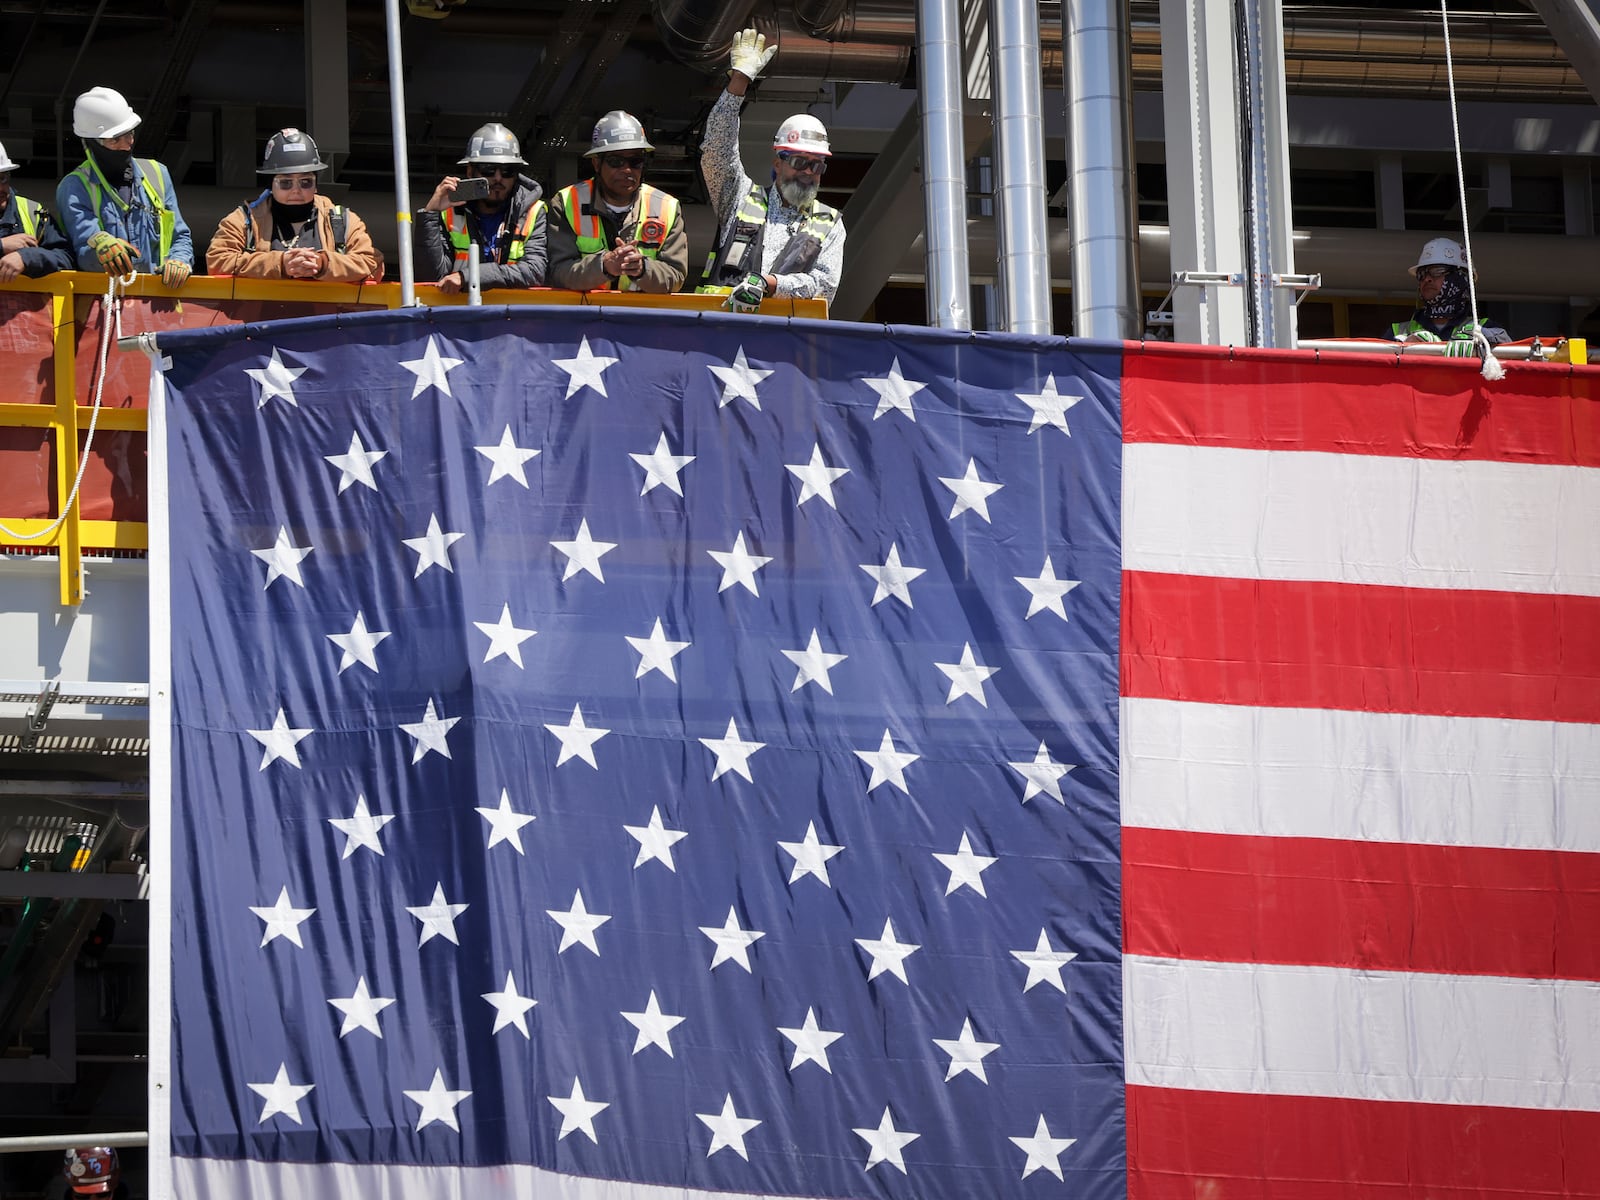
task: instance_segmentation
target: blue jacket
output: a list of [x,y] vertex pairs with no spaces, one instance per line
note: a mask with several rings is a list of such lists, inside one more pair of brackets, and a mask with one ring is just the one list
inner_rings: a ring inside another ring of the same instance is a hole
[[[89,239],[101,229],[127,241],[141,252],[135,269],[146,274],[159,272],[167,256],[193,266],[193,246],[190,232],[179,211],[169,172],[153,160],[134,158],[133,203],[125,203],[89,158],[61,181],[57,188],[57,209],[80,270],[98,272],[103,270],[95,254],[88,247]],[[170,216],[170,246],[162,255],[162,209]]]
[[[39,246],[18,251],[22,259],[24,275],[35,278],[58,271],[74,269],[72,252],[56,221],[47,210],[13,191],[7,203],[0,211],[0,238],[27,232],[36,238]],[[35,211],[24,215],[23,204],[32,205]]]

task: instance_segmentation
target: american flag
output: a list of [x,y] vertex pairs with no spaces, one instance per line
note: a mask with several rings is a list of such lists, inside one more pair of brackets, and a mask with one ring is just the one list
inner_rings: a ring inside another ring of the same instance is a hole
[[721,316],[550,309],[377,314],[164,338],[169,500],[174,829],[172,1162],[176,1195],[969,1196],[1035,1192],[1109,1198],[1126,1192],[1119,924],[1117,677],[1120,348]]

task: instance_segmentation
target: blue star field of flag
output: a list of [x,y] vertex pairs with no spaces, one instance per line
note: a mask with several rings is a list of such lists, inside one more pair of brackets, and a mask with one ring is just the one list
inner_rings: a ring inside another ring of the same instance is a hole
[[958,1197],[1018,1195],[1120,1196],[1125,1192],[1117,792],[1120,425],[1116,348],[1012,337],[640,311],[551,308],[361,314],[166,337],[174,744],[173,1153],[210,1159],[473,1167],[518,1162],[573,1176],[751,1195]]

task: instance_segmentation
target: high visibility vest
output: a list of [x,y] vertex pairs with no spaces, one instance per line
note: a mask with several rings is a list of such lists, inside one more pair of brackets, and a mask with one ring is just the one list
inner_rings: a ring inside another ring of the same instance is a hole
[[[680,204],[674,197],[647,184],[641,184],[635,207],[640,216],[630,235],[643,257],[656,259],[678,217]],[[591,211],[594,197],[594,184],[592,179],[569,186],[556,195],[554,205],[574,232],[580,253],[585,255],[609,250],[600,217]],[[633,290],[638,286],[631,277],[623,276],[617,282],[618,290]]]
[[48,215],[41,204],[20,196],[15,196],[19,218],[23,233],[36,238],[45,220],[48,220]]
[[[136,159],[135,163],[139,171],[142,187],[158,219],[159,266],[168,259],[175,232],[175,215],[164,203],[165,182],[164,168],[156,160]],[[124,212],[131,207],[105,180],[97,164],[91,159],[87,159],[70,174],[80,179],[88,195],[98,222],[105,197],[108,193]],[[151,183],[152,176],[162,185],[159,189]]]
[[[1414,319],[1410,319],[1404,322],[1396,322],[1391,325],[1391,339],[1397,341],[1403,341],[1410,335],[1420,333],[1434,333],[1430,328]],[[1472,342],[1474,321],[1465,318],[1453,328],[1441,341],[1463,341]],[[1484,323],[1481,318],[1476,323],[1481,327]]]
[[[702,276],[701,289],[723,290],[752,273],[760,273],[761,263],[748,261],[750,247],[759,245],[768,217],[768,190],[753,182],[751,188],[742,199],[731,229],[709,254]],[[801,272],[809,270],[815,263],[828,234],[839,219],[838,211],[818,201],[814,201],[792,236],[810,235],[816,244],[799,258],[785,266],[787,270]]]
[[[465,274],[470,255],[471,238],[464,210],[458,218],[456,207],[447,207],[441,214],[449,241],[454,251],[454,259],[457,271]],[[531,236],[539,217],[547,209],[544,200],[540,199],[530,205],[508,245],[505,258],[499,261],[505,264],[518,262],[524,256],[527,241]]]

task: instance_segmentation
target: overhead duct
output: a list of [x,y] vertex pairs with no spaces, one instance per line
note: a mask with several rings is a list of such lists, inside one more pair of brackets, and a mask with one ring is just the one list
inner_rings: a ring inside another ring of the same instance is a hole
[[918,0],[796,0],[792,7],[796,25],[809,36],[829,41],[906,43],[915,39],[916,11]]
[[798,20],[798,14],[786,10],[759,13],[753,23],[770,40],[776,38],[780,50],[767,70],[767,75],[825,79],[834,82],[877,82],[904,85],[912,83],[911,20],[907,9],[907,38],[895,41],[861,41],[827,40],[809,36]]
[[757,0],[653,0],[652,13],[655,26],[664,46],[684,64],[707,71],[726,67],[734,35],[752,24],[751,17]]

